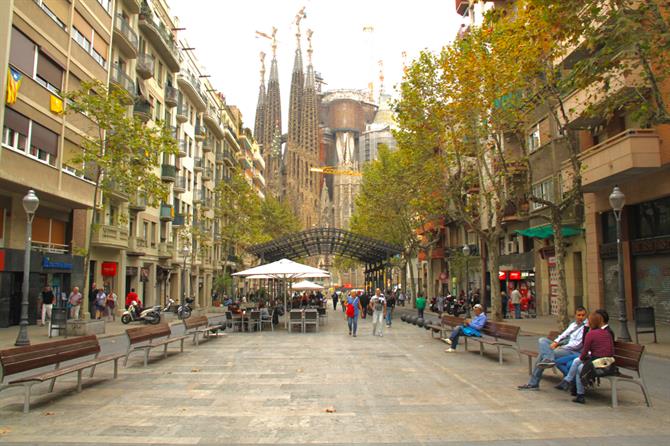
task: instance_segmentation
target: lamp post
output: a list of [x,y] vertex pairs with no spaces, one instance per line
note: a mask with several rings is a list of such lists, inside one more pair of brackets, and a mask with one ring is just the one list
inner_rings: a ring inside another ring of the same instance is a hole
[[181,253],[183,257],[182,280],[182,291],[181,304],[184,305],[186,300],[186,262],[188,257],[190,253],[190,249],[188,245],[185,244],[181,249]]
[[462,249],[462,252],[465,258],[466,264],[466,302],[469,302],[469,257],[471,253],[471,250],[468,244],[465,244]]
[[624,271],[623,262],[623,256],[621,228],[621,220],[622,212],[625,202],[625,196],[616,184],[613,190],[609,197],[609,201],[614,213],[616,223],[617,245],[618,273],[618,302],[619,310],[620,334],[619,339],[623,341],[630,342],[631,338],[628,330],[627,321],[625,297]]
[[27,219],[25,245],[22,293],[21,316],[19,327],[19,332],[14,345],[21,346],[30,345],[27,328],[28,324],[29,290],[30,259],[32,236],[32,222],[36,211],[39,205],[39,199],[31,188],[23,199],[23,207],[26,213]]

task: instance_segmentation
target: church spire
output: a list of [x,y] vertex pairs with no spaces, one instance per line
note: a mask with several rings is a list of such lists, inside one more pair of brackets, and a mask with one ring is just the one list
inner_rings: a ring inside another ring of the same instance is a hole
[[265,102],[266,91],[265,88],[265,53],[261,51],[260,56],[261,67],[260,72],[260,82],[258,99],[255,118],[254,135],[255,138],[261,145],[262,150],[268,150],[263,145],[264,124]]
[[300,43],[301,38],[300,23],[306,15],[303,7],[298,13],[295,18],[296,32],[296,45],[295,56],[292,74],[291,86],[289,102],[288,145],[289,149],[293,149],[300,145],[301,124],[300,121],[301,117],[304,76],[302,54]]
[[276,33],[277,29],[273,28],[272,38],[273,42],[273,54],[265,99],[265,106],[263,123],[263,136],[262,143],[265,148],[265,156],[266,168],[269,178],[267,178],[268,190],[277,196],[280,194],[280,180],[278,172],[280,164],[281,152],[277,153],[276,143],[281,140],[281,106],[280,91],[276,53]]
[[301,142],[305,153],[315,155],[317,154],[319,144],[318,129],[318,102],[316,90],[316,78],[312,62],[312,39],[313,31],[308,29],[307,33],[308,47],[307,51],[308,55],[308,61],[307,74],[305,79],[302,106],[302,114],[301,125],[302,129],[301,136]]

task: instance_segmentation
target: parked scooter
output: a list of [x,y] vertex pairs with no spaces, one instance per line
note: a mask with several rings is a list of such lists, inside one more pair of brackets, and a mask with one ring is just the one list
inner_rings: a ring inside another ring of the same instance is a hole
[[128,324],[131,322],[145,322],[151,324],[158,324],[161,320],[161,306],[154,306],[143,310],[137,315],[139,304],[133,300],[127,310],[126,309],[121,317],[122,324]]
[[[194,298],[185,298],[185,304],[179,304],[176,312],[179,319],[186,319],[191,316],[192,310],[191,304],[194,302]],[[176,302],[172,298],[168,298],[166,306],[166,310],[170,308]]]
[[461,298],[457,298],[451,295],[447,297],[446,310],[447,313],[454,316],[459,316],[466,313],[467,311],[465,299]]

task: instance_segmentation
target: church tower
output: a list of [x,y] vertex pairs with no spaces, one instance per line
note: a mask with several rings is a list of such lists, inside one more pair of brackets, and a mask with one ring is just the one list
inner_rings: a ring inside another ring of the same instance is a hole
[[272,40],[272,49],[273,53],[267,91],[265,98],[262,128],[263,128],[263,136],[261,142],[263,146],[264,150],[263,154],[266,166],[266,176],[267,191],[280,198],[281,193],[281,122],[281,106],[280,91],[276,53],[277,44],[276,35],[277,29],[273,27]]
[[[266,91],[265,88],[265,53],[261,52],[260,55],[261,67],[260,74],[260,82],[258,99],[255,117],[254,137],[259,144],[263,144],[264,124],[265,102]],[[262,149],[264,149],[263,145]]]

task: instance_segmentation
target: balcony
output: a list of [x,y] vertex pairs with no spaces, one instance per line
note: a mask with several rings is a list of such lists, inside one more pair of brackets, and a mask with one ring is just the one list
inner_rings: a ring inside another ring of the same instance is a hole
[[216,108],[212,107],[208,107],[207,111],[203,114],[204,123],[215,133],[217,137],[222,138],[224,137],[224,131],[222,126],[219,113]]
[[188,108],[185,103],[184,103],[180,100],[177,106],[176,119],[178,123],[183,123],[187,121],[188,121]]
[[173,34],[167,29],[163,23],[156,19],[146,3],[143,3],[140,12],[138,25],[140,30],[144,35],[147,40],[151,42],[153,46],[165,62],[168,68],[173,72],[178,72],[180,67],[178,49],[175,43]]
[[212,209],[212,200],[210,197],[204,196],[202,197],[201,198],[201,208],[206,211],[208,211]]
[[170,85],[166,85],[165,89],[164,98],[165,105],[170,108],[176,107],[178,103],[178,90],[174,87]]
[[137,192],[135,196],[130,198],[128,205],[129,211],[140,212],[146,210],[147,203],[145,195]]
[[95,246],[122,249],[128,249],[129,232],[127,227],[108,225],[97,225],[92,234],[91,244]]
[[181,214],[175,214],[173,219],[172,222],[172,227],[175,228],[183,227],[185,225],[186,221],[185,215]]
[[236,163],[235,158],[232,153],[230,149],[225,149],[223,152],[224,159],[230,167],[234,167]]
[[254,182],[261,188],[265,187],[265,180],[263,176],[260,171],[255,171],[254,174]]
[[190,71],[183,71],[177,75],[177,83],[182,92],[188,96],[191,100],[196,109],[200,112],[204,112],[207,107],[206,101],[201,93],[201,84],[199,79],[194,76]]
[[660,168],[662,164],[660,137],[651,129],[629,129],[601,143],[586,150],[580,155],[583,165],[582,182],[584,192],[594,192],[621,182],[633,176],[645,174]]
[[203,196],[203,192],[202,189],[194,189],[193,192],[193,203],[196,204],[201,202]]
[[138,55],[139,46],[137,33],[134,31],[129,23],[121,14],[117,14],[115,20],[113,42],[125,56],[129,59],[135,59]]
[[199,120],[196,121],[195,132],[195,139],[199,141],[204,141],[207,136],[207,131],[206,129]]
[[176,154],[180,157],[184,157],[187,156],[187,152],[188,148],[187,143],[188,145],[187,140],[183,139],[178,141],[178,154]]
[[158,248],[158,255],[159,259],[163,259],[163,260],[172,258],[173,256],[174,251],[174,247],[173,243],[164,241],[166,242],[160,242]]
[[202,172],[202,180],[206,181],[210,181],[212,178],[212,169],[209,167],[205,167]]
[[173,187],[173,191],[176,193],[181,193],[185,192],[186,188],[186,177],[179,175],[175,177],[175,181]]
[[204,141],[202,144],[202,149],[203,153],[209,153],[213,151],[214,146],[214,142],[212,141]]
[[153,77],[155,61],[152,55],[144,53],[145,54],[141,54],[137,57],[136,70],[137,74],[143,79],[148,79]]
[[134,14],[138,14],[140,11],[140,0],[124,0],[123,2],[126,7],[126,8],[130,13]]
[[161,167],[161,180],[165,182],[174,182],[176,178],[176,168],[174,165],[166,164],[162,164]]
[[150,103],[146,100],[143,99],[136,101],[133,110],[134,116],[144,123],[148,122],[152,116]]
[[126,93],[127,93],[127,99],[124,103],[128,105],[132,104],[135,96],[135,85],[133,79],[122,71],[119,67],[111,70],[110,80],[110,84],[116,88]]
[[169,221],[173,219],[173,207],[170,205],[165,203],[161,203],[160,208],[160,220],[163,221]]
[[175,126],[165,125],[165,127],[169,132],[170,136],[176,140],[178,140],[178,128]]
[[252,165],[248,158],[243,154],[240,154],[238,157],[240,164],[243,168],[244,169],[248,169],[246,170],[252,169]]
[[470,0],[455,0],[455,4],[456,12],[460,15],[464,15],[467,11],[470,4]]
[[506,204],[503,210],[503,214],[502,223],[510,223],[514,222],[527,221],[529,217],[529,204],[527,200],[523,199],[518,199],[516,200],[510,199]]
[[217,165],[222,165],[224,161],[224,153],[220,151],[217,151],[215,157],[215,161]]
[[194,166],[193,168],[195,172],[200,172],[202,171],[204,166],[204,162],[203,158],[199,157],[195,157],[194,160]]

